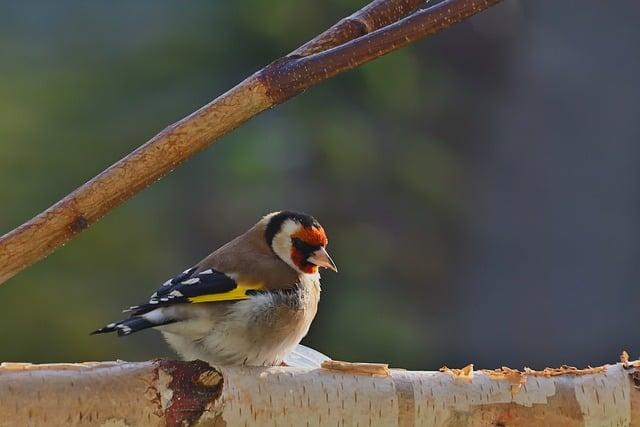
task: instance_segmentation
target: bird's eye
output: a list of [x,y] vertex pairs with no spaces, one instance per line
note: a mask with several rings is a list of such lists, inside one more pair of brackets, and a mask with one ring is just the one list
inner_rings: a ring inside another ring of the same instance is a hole
[[312,245],[298,238],[292,238],[292,245],[298,250],[304,254],[310,254],[320,248],[316,245]]

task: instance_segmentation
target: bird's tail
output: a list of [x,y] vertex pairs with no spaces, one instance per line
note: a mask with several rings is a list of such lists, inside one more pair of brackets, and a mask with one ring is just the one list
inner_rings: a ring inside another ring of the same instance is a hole
[[91,335],[98,334],[116,332],[120,336],[130,335],[141,330],[158,326],[165,325],[176,321],[172,319],[159,319],[158,316],[148,316],[144,315],[142,316],[133,316],[127,319],[112,323],[105,326],[92,332]]

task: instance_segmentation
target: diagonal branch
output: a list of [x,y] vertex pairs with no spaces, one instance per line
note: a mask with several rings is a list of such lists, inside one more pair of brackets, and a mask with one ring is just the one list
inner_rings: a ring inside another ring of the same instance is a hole
[[162,177],[181,163],[264,110],[281,103],[320,82],[411,43],[447,28],[501,1],[497,0],[446,0],[428,9],[420,10],[392,24],[393,20],[401,17],[418,7],[418,1],[376,0],[365,8],[339,23],[288,56],[274,62],[243,81],[208,104],[176,123],[166,128],[146,143],[37,216],[0,238],[0,284],[21,270],[48,255],[109,212],[113,208]]
[[321,52],[349,41],[376,30],[392,23],[412,12],[422,4],[426,3],[430,0],[375,0],[366,6],[348,17],[343,19],[325,31],[291,53],[289,56],[308,56],[312,54]]
[[268,94],[277,105],[318,83],[424,38],[441,31],[501,1],[502,0],[448,0],[426,9],[418,11],[394,23],[340,45],[312,55],[299,58],[293,57],[286,57],[271,64],[259,72],[267,81]]

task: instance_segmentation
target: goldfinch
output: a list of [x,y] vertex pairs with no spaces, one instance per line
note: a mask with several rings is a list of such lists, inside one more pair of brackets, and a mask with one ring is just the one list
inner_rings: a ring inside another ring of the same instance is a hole
[[328,241],[323,227],[310,215],[288,211],[282,211],[266,215],[248,231],[216,250],[197,264],[164,283],[150,298],[147,303],[130,307],[131,317],[96,330],[92,334],[116,332],[122,337],[150,327],[160,330],[171,347],[186,360],[201,359],[213,365],[243,365],[264,366],[279,365],[307,333],[316,313],[321,290],[319,267],[338,271],[326,249]]

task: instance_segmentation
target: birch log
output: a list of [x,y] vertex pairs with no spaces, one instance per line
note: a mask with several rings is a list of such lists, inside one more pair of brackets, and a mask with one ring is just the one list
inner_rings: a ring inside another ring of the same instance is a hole
[[567,367],[542,371],[517,371],[506,368],[493,371],[474,371],[470,368],[429,372],[362,368],[356,364],[327,365],[325,369],[225,367],[213,368],[203,362],[155,361],[137,363],[116,362],[38,365],[4,363],[0,368],[0,426],[261,426],[575,426],[640,426],[640,362],[617,364],[583,370]]

